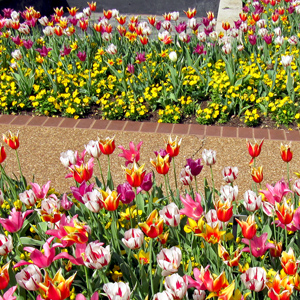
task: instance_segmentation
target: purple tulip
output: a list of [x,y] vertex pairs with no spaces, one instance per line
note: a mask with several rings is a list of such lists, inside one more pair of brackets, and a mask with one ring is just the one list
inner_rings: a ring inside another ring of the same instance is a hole
[[263,38],[267,44],[271,44],[272,42],[272,35],[270,34],[263,37]]
[[134,199],[135,197],[135,193],[132,188],[130,184],[127,182],[124,183],[119,185],[118,185],[117,189],[117,193],[120,194],[120,200],[123,202],[121,203],[127,204],[131,203]]
[[9,18],[7,19],[11,18],[11,14],[13,11],[13,9],[9,8],[4,8],[2,11],[4,15],[4,18]]
[[71,48],[70,47],[66,47],[64,44],[64,50],[62,51],[60,51],[61,56],[64,56],[62,57],[69,55],[71,51]]
[[295,10],[295,8],[292,4],[288,9],[289,14],[292,14]]
[[17,45],[20,45],[21,44],[21,40],[18,34],[16,37],[11,37],[12,41]]
[[203,167],[203,165],[201,165],[201,159],[198,159],[194,160],[191,158],[187,159],[186,158],[187,164],[188,167],[189,165],[191,172],[191,173],[194,177],[195,176],[199,175]]
[[137,53],[137,55],[135,59],[140,62],[145,62],[146,61],[145,52],[141,53]]
[[257,41],[257,37],[254,35],[249,35],[249,38],[248,36],[250,44],[254,46],[255,45]]
[[208,27],[210,23],[210,20],[208,18],[204,17],[202,20],[203,25],[206,27]]
[[194,47],[194,52],[192,53],[196,53],[200,55],[202,54],[206,55],[206,51],[204,51],[204,47],[203,44],[199,45],[198,43],[195,49]]
[[53,48],[47,48],[44,46],[41,48],[34,49],[39,52],[42,57],[46,57],[48,54],[52,49]]
[[143,190],[147,192],[152,188],[153,183],[152,179],[152,175],[153,175],[151,171],[150,173],[149,173],[145,175],[142,183],[140,187]]
[[161,29],[161,21],[160,21],[156,23],[156,29],[159,30]]
[[78,18],[77,20],[74,16],[73,18],[71,18],[68,20],[69,22],[70,23],[74,26],[76,26],[78,22]]
[[83,202],[82,197],[88,192],[92,192],[94,185],[94,183],[89,185],[88,186],[84,180],[80,185],[79,188],[75,187],[70,187],[71,190],[73,194],[74,198],[83,204],[84,204],[84,200]]
[[86,55],[85,51],[81,52],[79,51],[77,55],[78,57],[81,61],[85,61],[86,59]]
[[236,21],[234,21],[235,25],[235,28],[238,29],[239,29],[242,23],[242,21],[240,20]]
[[178,34],[179,33],[180,35],[180,33],[185,31],[187,27],[187,24],[185,22],[181,22],[178,26],[175,26],[175,28]]
[[23,41],[23,45],[27,50],[31,49],[34,43],[33,41],[29,40],[25,40]]
[[206,28],[204,28],[205,35],[206,34],[208,37],[209,35],[213,30],[214,29],[210,26]]
[[127,69],[128,72],[132,74],[134,74],[135,69],[133,64],[128,64]]

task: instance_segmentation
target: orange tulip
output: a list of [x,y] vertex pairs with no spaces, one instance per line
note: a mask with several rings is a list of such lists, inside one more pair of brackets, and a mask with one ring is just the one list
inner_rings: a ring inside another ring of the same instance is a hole
[[154,210],[149,216],[145,222],[146,223],[139,223],[139,225],[144,233],[149,237],[151,238],[155,238],[162,234],[163,230],[163,220],[159,215],[157,210]]
[[112,11],[110,10],[105,11],[103,8],[103,14],[105,18],[109,20],[112,16]]
[[6,263],[1,269],[0,267],[0,290],[2,290],[6,288],[7,287],[10,280],[9,276],[9,272],[8,271],[10,262]]
[[159,153],[156,158],[156,161],[152,160],[150,160],[150,163],[155,167],[157,172],[164,175],[168,173],[170,167],[170,163],[169,154],[168,154],[163,158],[162,158]]
[[223,289],[218,293],[217,292],[218,300],[226,300],[233,299],[230,297],[232,297],[235,287],[235,281],[232,282],[232,283],[225,288]]
[[6,144],[11,148],[15,150],[19,148],[19,136],[17,135],[19,135],[18,131],[16,135],[14,134],[10,131],[9,130],[7,135],[3,134],[3,139]]
[[240,226],[241,227],[243,236],[247,239],[251,240],[256,234],[257,228],[256,223],[254,219],[254,214],[250,216],[249,215],[246,221],[242,221],[238,219],[236,219],[236,220]]
[[203,232],[195,235],[200,236],[203,238],[209,243],[215,244],[219,242],[221,238],[226,232],[227,231],[220,231],[219,229],[219,225],[217,224],[212,228],[210,225],[206,224],[205,223],[203,230]]
[[157,237],[158,241],[163,245],[164,243],[165,245],[168,240],[169,235],[169,231],[166,231],[168,232],[163,233]]
[[199,277],[201,281],[202,281],[206,288],[209,292],[218,292],[225,288],[229,285],[224,271],[217,277],[216,275],[212,275],[208,269],[208,267],[205,268],[205,269],[201,266],[200,274]]
[[239,248],[233,253],[233,257],[231,260],[231,257],[224,247],[223,247],[220,242],[218,245],[218,253],[219,257],[223,260],[224,263],[230,267],[238,266],[239,265],[239,261],[242,254],[242,253]]
[[293,204],[287,204],[286,198],[285,197],[281,205],[277,201],[275,204],[275,211],[280,222],[285,225],[289,224],[292,222],[294,215],[294,208]]
[[182,140],[181,138],[178,142],[177,140],[178,138],[177,135],[175,139],[173,142],[171,136],[169,136],[169,138],[167,142],[166,143],[166,150],[170,157],[173,157],[178,156]]
[[90,2],[92,3],[87,2],[91,11],[96,11],[96,2]]
[[269,296],[271,300],[289,300],[291,295],[293,291],[293,285],[288,276],[287,276],[282,279],[278,273],[277,273],[273,280],[266,283],[269,290],[268,292],[268,296]]
[[232,201],[228,200],[227,199],[224,203],[223,200],[219,199],[214,205],[217,212],[218,221],[219,219],[221,222],[225,222],[229,221],[233,214],[233,208]]
[[39,291],[41,295],[44,300],[62,300],[68,298],[70,295],[70,287],[76,275],[76,273],[72,276],[65,280],[61,273],[61,268],[55,275],[53,279],[50,278],[46,270],[45,273],[45,278],[43,283],[39,283]]
[[148,19],[149,23],[153,26],[155,26],[156,20],[156,18],[152,16],[149,16]]
[[251,168],[251,175],[254,182],[258,183],[262,182],[263,178],[263,167],[261,166],[257,168]]
[[131,186],[134,187],[138,187],[142,184],[146,171],[147,170],[142,171],[145,165],[144,163],[139,169],[138,167],[135,161],[134,160],[132,169],[129,169],[122,166],[122,167],[125,171],[126,175],[126,179]]
[[115,142],[114,140],[115,136],[114,136],[111,138],[108,137],[104,140],[102,140],[98,138],[99,145],[100,149],[103,154],[108,155],[112,154],[114,152],[116,145],[115,147]]
[[118,22],[120,25],[124,25],[126,22],[126,16],[119,16],[116,18]]
[[291,161],[293,156],[293,152],[290,149],[291,144],[285,145],[284,146],[281,142],[280,152],[282,160],[286,162],[290,162]]
[[284,271],[287,275],[294,275],[297,273],[297,269],[300,261],[296,261],[296,260],[293,249],[291,248],[290,247],[288,252],[282,252],[282,255],[280,259],[282,267],[283,267]]
[[76,14],[79,9],[75,7],[69,8],[67,7],[68,10],[70,15],[74,17],[75,17]]
[[107,187],[106,191],[102,190],[99,190],[102,195],[103,199],[104,200],[101,200],[103,203],[104,208],[109,211],[114,211],[118,208],[120,199],[120,195],[115,191],[114,190],[112,191],[108,188]]
[[226,31],[230,29],[230,25],[229,22],[224,22],[223,20],[222,24],[222,28]]

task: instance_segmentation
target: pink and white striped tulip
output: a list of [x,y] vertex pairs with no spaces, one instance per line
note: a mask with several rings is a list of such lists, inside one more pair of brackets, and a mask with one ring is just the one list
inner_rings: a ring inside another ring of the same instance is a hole
[[144,240],[144,236],[143,232],[139,229],[138,228],[134,228],[129,230],[124,233],[124,237],[122,240],[123,243],[129,248],[133,250],[134,249],[139,249],[142,245]]
[[187,292],[188,280],[187,278],[184,278],[179,275],[176,273],[166,278],[165,279],[165,283],[164,285],[167,291],[171,293],[174,299],[175,300],[179,300],[184,298]]
[[261,291],[265,288],[267,279],[266,278],[266,272],[263,268],[259,267],[252,267],[254,268],[249,268],[246,272],[241,275],[241,279],[245,285],[247,289],[249,289],[256,292],[260,292]]
[[43,282],[43,277],[41,273],[41,270],[35,265],[31,264],[23,269],[18,273],[15,276],[17,283],[23,288],[30,291],[35,291],[39,289],[39,283]]
[[36,203],[37,199],[37,198],[34,192],[30,189],[31,190],[27,190],[22,193],[19,194],[19,198],[21,202],[25,204],[27,206],[32,206]]
[[238,174],[238,168],[236,167],[225,167],[222,171],[223,178],[227,184],[231,183],[237,178]]
[[163,207],[163,209],[159,211],[159,215],[164,219],[164,223],[169,226],[174,227],[178,226],[180,222],[180,213],[179,209],[175,203],[173,202],[167,205],[168,206]]
[[172,300],[174,299],[171,293],[167,291],[163,291],[163,292],[155,294],[154,296],[153,294],[153,300]]
[[6,236],[2,234],[0,234],[0,256],[2,256],[6,255],[12,251],[13,247],[12,239],[11,235]]
[[130,298],[131,292],[128,283],[121,282],[109,283],[111,282],[104,284],[103,289],[107,296],[110,300],[117,300],[115,299],[122,300],[129,300]]
[[247,210],[251,212],[254,212],[260,208],[262,203],[262,197],[261,195],[257,196],[255,192],[251,190],[249,190],[244,193],[244,206],[246,209]]
[[181,262],[182,256],[181,250],[180,249],[176,247],[171,247],[173,248],[167,249],[165,248],[160,251],[157,256],[157,264],[163,269],[162,272],[162,276],[167,276],[177,272]]
[[97,241],[88,244],[85,251],[84,259],[84,263],[88,268],[95,269],[101,269],[109,263],[111,259],[110,246],[102,247],[103,243],[101,243]]

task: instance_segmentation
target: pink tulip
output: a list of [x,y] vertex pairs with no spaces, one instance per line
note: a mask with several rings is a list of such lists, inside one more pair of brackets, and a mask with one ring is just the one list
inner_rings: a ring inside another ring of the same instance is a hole
[[6,236],[2,234],[0,234],[0,256],[2,256],[6,255],[11,252],[13,248],[13,244],[11,235]]
[[51,181],[49,181],[44,185],[43,186],[41,190],[40,186],[36,183],[32,183],[32,181],[30,184],[35,195],[38,199],[44,199],[46,197],[49,190]]
[[195,202],[189,194],[186,195],[186,199],[185,199],[181,196],[180,195],[180,199],[184,206],[184,209],[181,209],[180,212],[181,215],[185,215],[190,218],[196,220],[194,221],[198,221],[201,217],[203,213],[203,209],[201,205],[201,198],[200,194],[196,193],[196,197]]
[[130,150],[124,150],[126,149],[122,146],[118,146],[118,148],[122,150],[124,152],[118,155],[118,156],[126,159],[125,166],[127,167],[129,163],[133,163],[133,161],[138,162],[140,158],[140,148],[143,142],[141,141],[137,146],[135,151],[135,146],[133,142],[130,142],[129,145]]
[[83,256],[85,252],[86,248],[86,244],[78,244],[77,242],[75,252],[75,258],[67,253],[68,252],[63,252],[59,253],[56,257],[56,259],[64,258],[70,260],[71,263],[77,265],[84,265]]
[[[185,274],[185,278],[187,278],[188,282],[188,288],[194,287],[198,290],[206,290],[206,287],[204,283],[200,278],[200,273],[201,273],[199,269],[198,268],[194,268],[193,270],[193,274],[196,280],[195,280],[190,276],[186,276]],[[210,267],[208,266],[204,269],[206,270]]]
[[[77,294],[75,300],[86,300],[86,297],[85,296],[81,294]],[[97,291],[91,296],[91,300],[97,300],[99,299],[99,295]]]
[[24,192],[19,194],[20,201],[24,203],[27,206],[32,206],[36,203],[37,199],[37,198],[34,192],[30,189],[31,190],[27,190]]
[[89,185],[86,184],[86,181],[84,181],[80,184],[79,188],[75,187],[70,187],[71,190],[73,194],[74,198],[83,204],[84,204],[84,201],[82,199],[84,195],[88,192],[91,192],[93,189],[94,183],[93,183]]
[[68,200],[66,193],[65,193],[60,201],[61,206],[64,210],[69,211],[72,207],[74,204],[73,202]]
[[275,201],[276,202],[280,203],[283,197],[284,196],[289,193],[293,193],[289,188],[288,184],[284,182],[284,179],[282,179],[276,183],[274,187],[268,184],[266,184],[267,190],[261,190],[260,192],[264,194],[270,204],[275,205]]
[[[266,243],[268,237],[268,233],[265,233],[260,236],[261,237],[254,236],[251,241],[245,238],[242,239],[242,242],[248,245],[251,243],[251,254],[255,257],[260,257],[264,255],[267,250],[271,248],[275,248],[275,245],[271,243]],[[250,248],[248,247],[246,247],[242,249],[242,252],[246,252],[250,253]]]
[[10,217],[9,215],[8,219],[2,218],[0,218],[0,222],[5,230],[6,230],[11,233],[17,232],[18,231],[22,228],[24,221],[27,216],[28,215],[34,211],[32,210],[28,210],[25,212],[16,211],[16,210],[14,207],[10,213]]
[[50,245],[51,243],[54,239],[54,237],[50,237],[43,246],[44,254],[39,250],[35,248],[31,247],[24,247],[24,251],[31,253],[30,258],[32,262],[33,263],[22,260],[16,264],[15,264],[13,268],[17,268],[17,267],[25,265],[34,264],[40,268],[46,268],[50,266],[52,262],[62,257],[59,257],[55,256],[55,248],[60,247],[62,247],[62,244],[55,244],[51,246]]
[[16,290],[17,288],[17,286],[13,286],[4,293],[3,297],[1,296],[0,295],[0,300],[16,300],[17,297],[16,296],[12,296]]

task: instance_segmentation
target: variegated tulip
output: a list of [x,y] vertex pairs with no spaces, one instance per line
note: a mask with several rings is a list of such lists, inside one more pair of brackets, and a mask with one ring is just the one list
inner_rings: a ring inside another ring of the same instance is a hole
[[91,211],[95,213],[97,213],[104,207],[103,203],[103,199],[102,195],[99,191],[98,189],[93,189],[93,191],[85,193],[83,197],[82,196],[82,201],[83,201],[85,206]]
[[216,163],[216,151],[210,150],[203,149],[205,150],[202,153],[202,157],[205,163],[205,164],[210,166]]
[[226,183],[231,183],[237,178],[238,174],[238,168],[236,167],[225,167],[222,171],[223,179],[224,179]]
[[247,289],[249,289],[256,292],[260,292],[261,291],[265,288],[267,279],[266,278],[266,272],[263,268],[257,267],[253,267],[255,268],[249,268],[246,272],[241,275],[241,279],[245,285]]
[[282,268],[283,266],[284,272],[288,275],[294,275],[297,273],[297,269],[300,262],[299,260],[296,261],[294,250],[291,248],[290,247],[288,252],[284,251],[283,250],[280,260]]
[[184,298],[186,294],[187,290],[188,282],[187,278],[184,278],[179,275],[176,273],[174,274],[169,276],[165,278],[165,282],[164,285],[167,291],[172,294],[174,300],[179,300]]
[[249,190],[244,193],[244,202],[243,202],[245,209],[251,212],[254,212],[260,208],[262,203],[262,196],[260,195],[256,196],[258,195],[254,192],[255,191]]
[[168,153],[163,159],[159,153],[158,154],[156,158],[156,162],[155,160],[150,160],[150,164],[151,163],[153,167],[155,167],[157,172],[160,174],[164,175],[168,173],[170,166],[170,157]]
[[268,292],[268,296],[269,296],[271,300],[285,300],[283,299],[289,300],[294,288],[293,283],[288,276],[281,278],[281,276],[277,273],[274,278],[266,283],[269,290]]
[[25,205],[29,207],[34,205],[36,203],[37,199],[37,198],[34,192],[30,189],[31,190],[27,190],[24,192],[19,194],[19,198],[21,202],[25,204]]
[[3,134],[3,139],[6,144],[11,148],[15,150],[17,150],[19,147],[19,132],[16,133],[18,134],[14,134],[10,131],[8,131],[8,134]]
[[291,147],[291,143],[287,145],[284,145],[281,143],[280,151],[281,157],[283,161],[288,163],[289,162],[292,160],[293,154],[293,153],[290,148]]
[[109,283],[111,282],[104,284],[103,289],[107,296],[110,300],[117,300],[115,299],[122,300],[129,300],[130,298],[131,293],[130,288],[128,283],[121,282]]
[[276,202],[275,205],[275,211],[280,222],[285,225],[289,224],[292,222],[294,214],[294,205],[290,203],[291,204],[288,204],[286,198],[282,198],[284,199],[281,204]]
[[246,221],[242,221],[238,219],[236,219],[237,222],[240,226],[242,230],[242,233],[244,237],[250,240],[256,235],[257,227],[257,225],[254,218],[255,216],[254,214],[249,216],[248,217]]
[[101,269],[105,266],[108,265],[111,259],[110,246],[102,247],[103,243],[101,243],[97,241],[88,244],[86,248],[83,260],[84,260],[84,264],[89,268],[94,269]]
[[122,242],[129,248],[133,250],[134,249],[139,249],[142,245],[144,240],[144,236],[143,232],[140,229],[136,228],[132,228],[134,229],[130,229],[124,233],[124,238],[122,238]]
[[15,276],[17,283],[22,287],[27,290],[31,291],[35,291],[39,289],[39,283],[43,282],[43,277],[41,273],[41,270],[35,265],[31,264],[23,269],[18,273]]
[[237,199],[238,193],[238,187],[236,184],[235,186],[225,185],[226,186],[221,186],[220,191],[220,198],[224,201],[228,200],[229,201],[235,201]]
[[7,287],[10,280],[9,274],[9,270],[8,272],[10,262],[7,263],[1,267],[0,268],[0,290],[2,290],[6,288]]
[[0,234],[0,256],[2,256],[6,255],[11,252],[13,248],[13,244],[11,235],[5,236],[7,235]]
[[108,155],[112,154],[114,151],[116,146],[115,145],[115,139],[114,141],[115,136],[114,136],[111,138],[108,137],[104,140],[98,138],[99,145],[100,149],[103,154]]
[[165,206],[164,206],[162,210],[159,211],[159,214],[163,219],[166,225],[173,227],[175,227],[179,225],[180,221],[180,212],[178,206],[173,202]]
[[148,217],[146,221],[143,223],[139,223],[139,225],[144,233],[149,237],[151,238],[155,238],[162,234],[163,230],[163,220],[158,214],[157,210],[154,210]]
[[166,150],[170,157],[174,157],[178,156],[182,140],[181,138],[178,142],[178,138],[177,135],[174,141],[173,141],[171,137],[170,135],[168,141],[166,141]]
[[119,194],[114,190],[112,191],[107,187],[106,191],[102,190],[99,190],[102,195],[102,200],[104,208],[109,211],[114,211],[118,208],[120,200]]
[[160,251],[157,256],[157,263],[162,269],[162,276],[167,276],[169,275],[177,272],[181,262],[182,256],[181,250],[180,249],[176,247],[171,247],[173,248],[167,249],[165,248]]
[[129,184],[133,187],[138,187],[142,184],[144,177],[146,173],[146,170],[143,170],[145,165],[144,163],[141,167],[138,167],[135,161],[134,161],[131,169],[123,167],[122,165],[122,167],[125,172],[126,179]]
[[86,152],[92,157],[95,158],[99,158],[101,154],[100,147],[99,148],[99,143],[100,142],[96,141],[91,140],[87,145],[85,145]]
[[154,296],[153,294],[153,300],[174,300],[173,296],[170,292],[166,291],[163,291],[163,292],[155,294]]

